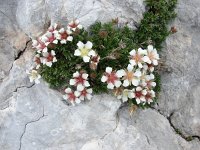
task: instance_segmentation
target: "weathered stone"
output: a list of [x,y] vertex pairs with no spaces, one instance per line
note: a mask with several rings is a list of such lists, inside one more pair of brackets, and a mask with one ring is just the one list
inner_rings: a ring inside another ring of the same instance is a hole
[[200,9],[196,7],[200,5],[199,0],[195,0],[191,3],[186,0],[181,0],[183,1],[179,1],[177,8],[178,15],[174,22],[171,25],[176,27],[178,31],[177,33],[167,38],[166,43],[163,50],[167,59],[167,65],[172,69],[172,73],[164,73],[162,76],[162,90],[160,99],[158,103],[159,105],[157,109],[160,109],[162,113],[168,116],[172,113],[171,119],[174,126],[178,129],[186,136],[200,136],[200,103],[199,99],[200,85],[200,65],[199,61],[200,57],[200,44],[199,42],[200,36],[199,19]]
[[[90,25],[97,21],[101,21],[106,22],[118,17],[120,21],[127,22],[133,27],[135,26],[135,23],[139,23],[142,17],[145,10],[144,3],[143,5],[143,0],[125,0],[121,1],[117,0],[80,0],[68,1],[56,0],[58,1],[50,0],[46,1],[42,0],[26,0],[26,2],[20,0],[19,3],[20,4],[17,10],[17,20],[20,26],[27,35],[34,37],[39,34],[43,32],[43,28],[45,23],[47,24],[49,20],[53,23],[58,22],[65,24],[74,19],[78,18],[83,26],[86,28]],[[24,12],[27,14],[24,16]]]
[[1,148],[8,150],[23,149],[27,149],[31,150],[38,149],[43,149],[62,150],[66,149],[73,150],[77,149],[86,150],[125,150],[133,149],[140,150],[142,149],[149,150],[161,149],[166,150],[179,150],[183,149],[188,150],[192,149],[197,150],[200,145],[196,140],[189,143],[175,134],[167,119],[156,111],[151,109],[145,110],[137,110],[133,116],[129,115],[127,106],[122,109],[123,110],[118,111],[121,103],[113,97],[108,95],[100,95],[94,96],[93,100],[79,105],[75,107],[71,106],[67,106],[61,101],[62,97],[59,93],[49,89],[47,85],[41,84],[39,85],[35,85],[31,88],[19,88],[13,95],[9,107],[1,111],[1,119],[0,142]]
[[0,83],[6,75],[8,75],[10,68],[11,70],[12,64],[20,51],[23,51],[24,47],[25,48],[28,38],[25,34],[19,27],[17,23],[15,15],[16,13],[17,5],[17,1],[12,0],[8,0],[6,1],[0,0],[0,46],[0,54],[1,52],[0,59]]

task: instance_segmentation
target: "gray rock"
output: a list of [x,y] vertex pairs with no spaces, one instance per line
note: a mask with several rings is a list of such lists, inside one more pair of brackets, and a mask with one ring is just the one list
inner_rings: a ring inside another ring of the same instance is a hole
[[177,8],[178,15],[174,22],[171,25],[176,27],[178,31],[177,33],[173,35],[168,37],[164,46],[163,50],[167,59],[167,65],[172,69],[172,73],[164,73],[162,76],[162,90],[159,102],[158,103],[159,105],[157,109],[160,109],[163,114],[167,116],[171,115],[172,124],[178,129],[186,136],[200,136],[200,103],[199,99],[200,85],[200,65],[199,61],[200,57],[200,45],[199,41],[200,37],[200,33],[199,18],[200,10],[198,7],[200,4],[198,0],[194,0],[192,3],[186,0],[181,0],[183,1],[179,1]]
[[[105,22],[118,17],[122,21],[127,22],[128,20],[129,25],[134,26],[135,23],[139,23],[142,17],[145,10],[144,3],[143,5],[143,0],[125,0],[121,1],[117,0],[78,0],[70,1],[56,0],[58,1],[50,0],[46,1],[42,0],[26,0],[26,2],[23,0],[19,0],[19,5],[16,13],[18,22],[23,31],[30,36],[34,37],[39,34],[43,32],[44,24],[47,24],[49,20],[53,23],[58,22],[65,24],[74,19],[78,18],[83,26],[86,28],[90,25],[97,21],[101,21]],[[26,15],[23,14],[26,12]]]
[[22,149],[39,150],[43,149],[60,150],[64,149],[73,150],[125,150],[134,149],[139,150],[143,149],[148,150],[179,150],[183,149],[188,150],[198,150],[200,143],[195,140],[189,143],[175,134],[167,119],[156,111],[151,109],[145,110],[137,110],[133,116],[129,115],[127,106],[119,111],[118,110],[121,104],[118,100],[111,96],[107,95],[96,95],[91,101],[79,105],[75,107],[66,105],[61,101],[62,97],[59,93],[49,89],[48,86],[43,83],[39,85],[35,85],[31,88],[19,88],[13,95],[9,107],[1,111],[1,117],[0,124],[1,128],[0,133],[0,142],[1,148],[8,150]]
[[0,0],[0,46],[0,54],[1,52],[0,59],[0,83],[9,73],[10,68],[11,70],[12,64],[20,51],[23,51],[24,47],[25,48],[28,38],[25,34],[20,28],[17,23],[15,15],[16,13],[17,5],[17,1],[11,0],[3,1],[5,0]]

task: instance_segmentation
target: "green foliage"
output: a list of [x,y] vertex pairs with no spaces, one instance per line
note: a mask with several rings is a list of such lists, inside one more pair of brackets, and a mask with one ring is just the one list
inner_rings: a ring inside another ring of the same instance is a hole
[[[90,76],[90,83],[95,93],[108,92],[105,84],[101,83],[101,77],[104,72],[106,67],[109,66],[117,70],[122,68],[126,68],[129,62],[128,56],[130,51],[137,48],[141,47],[146,48],[147,45],[152,44],[158,49],[160,49],[162,43],[170,33],[167,28],[167,23],[177,15],[174,11],[177,1],[178,0],[146,0],[146,6],[147,10],[144,14],[144,18],[142,19],[140,24],[137,30],[133,30],[125,26],[119,28],[117,23],[112,21],[112,22],[103,24],[99,22],[97,22],[91,26],[88,31],[84,30],[79,31],[81,32],[73,35],[73,41],[63,45],[59,44],[54,48],[56,52],[57,62],[53,63],[52,67],[43,66],[41,70],[41,74],[44,79],[49,83],[51,87],[59,89],[64,87],[69,86],[69,79],[71,79],[74,72],[80,69],[76,66],[82,66],[81,69],[84,69]],[[89,64],[83,65],[82,58],[74,56],[74,51],[76,50],[78,41],[86,42],[90,40],[93,44],[93,49],[99,54],[101,59],[99,63],[96,71],[92,71],[89,66]],[[157,94],[160,90],[160,74],[155,74],[157,86],[154,90]],[[148,103],[147,105],[141,105],[142,108],[148,107]],[[132,100],[132,103],[135,104],[135,100]]]
[[167,25],[169,21],[176,17],[176,14],[174,10],[177,3],[177,0],[146,0],[146,4],[147,12],[144,13],[144,17],[141,21],[141,23],[136,32],[135,38],[136,38],[135,42],[139,44],[146,42],[144,45],[146,47],[147,44],[148,46],[148,42],[151,41],[156,48],[160,50],[161,46],[162,43],[170,33],[167,28]]

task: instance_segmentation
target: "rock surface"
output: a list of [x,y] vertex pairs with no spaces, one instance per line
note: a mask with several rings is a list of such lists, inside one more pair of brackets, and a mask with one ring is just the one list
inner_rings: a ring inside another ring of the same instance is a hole
[[[177,7],[178,17],[170,24],[177,27],[178,32],[167,39],[163,49],[164,54],[167,59],[167,65],[172,68],[172,73],[163,73],[162,78],[162,92],[158,104],[155,109],[137,110],[131,117],[126,106],[122,107],[120,102],[110,95],[95,95],[92,101],[81,104],[75,107],[67,106],[62,100],[62,96],[57,92],[52,90],[43,82],[38,85],[30,84],[25,72],[32,64],[33,51],[28,37],[34,37],[43,32],[49,21],[65,23],[74,18],[79,18],[83,25],[86,27],[98,20],[105,21],[118,17],[123,21],[129,21],[129,25],[133,26],[141,21],[142,15],[145,10],[143,0],[76,0],[72,1],[52,0],[0,0],[0,105],[0,149],[7,150],[97,150],[200,150],[200,103],[199,99],[200,95],[200,46],[199,42],[200,36],[200,8],[199,10],[200,2],[197,0],[190,1],[184,0],[180,0]],[[190,136],[191,141],[187,141]]]
[[199,43],[200,35],[200,8],[197,6],[200,6],[200,1],[196,0],[192,2],[185,0],[180,0],[177,9],[178,16],[172,24],[172,26],[176,26],[178,32],[167,39],[164,48],[165,55],[167,59],[167,65],[171,67],[172,72],[168,74],[167,73],[163,74],[162,79],[162,91],[160,100],[157,109],[160,109],[163,114],[170,117],[172,124],[178,129],[186,136],[195,136],[200,137],[200,65],[199,61],[200,57],[200,41]]

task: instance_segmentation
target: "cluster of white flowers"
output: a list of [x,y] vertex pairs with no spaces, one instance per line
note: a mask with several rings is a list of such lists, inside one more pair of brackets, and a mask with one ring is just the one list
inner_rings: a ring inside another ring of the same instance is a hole
[[65,91],[66,94],[62,97],[66,100],[68,100],[73,104],[71,105],[75,105],[75,103],[79,103],[84,100],[87,99],[87,100],[91,100],[92,96],[92,88],[88,88],[90,87],[90,85],[88,81],[88,74],[86,73],[81,73],[77,71],[73,74],[73,79],[70,79],[69,83],[70,85],[75,87],[76,90],[74,91],[70,88],[66,88]]
[[[66,29],[64,28],[60,28],[58,24],[54,24],[49,27],[46,33],[36,39],[33,39],[32,41],[32,45],[36,50],[36,54],[34,57],[34,63],[35,70],[33,70],[33,72],[36,71],[38,75],[38,73],[37,69],[39,69],[41,65],[45,65],[49,67],[52,67],[53,63],[57,62],[56,53],[56,52],[57,51],[53,50],[56,44],[60,43],[61,44],[67,44],[67,42],[69,42],[73,41],[73,33],[78,29],[82,29],[82,25],[80,25],[78,20],[73,20],[68,24]],[[29,75],[28,73],[31,82],[35,81],[35,82],[39,83],[39,81],[36,77],[35,79],[35,73],[31,73],[28,71],[29,73]]]
[[153,90],[156,85],[156,82],[154,82],[155,77],[153,73],[154,69],[155,68],[153,67],[158,65],[159,55],[156,49],[151,45],[150,45],[145,49],[140,48],[136,51],[137,50],[132,50],[130,53],[130,58],[129,63],[130,63],[127,68],[128,69],[122,69],[117,71],[113,71],[112,67],[107,67],[105,72],[101,79],[102,82],[106,82],[107,84],[107,88],[109,89],[113,89],[115,95],[124,102],[128,101],[129,99],[133,99],[135,100],[137,104],[144,104],[144,106],[147,102],[149,104],[154,101],[153,100],[155,97],[155,93]]

